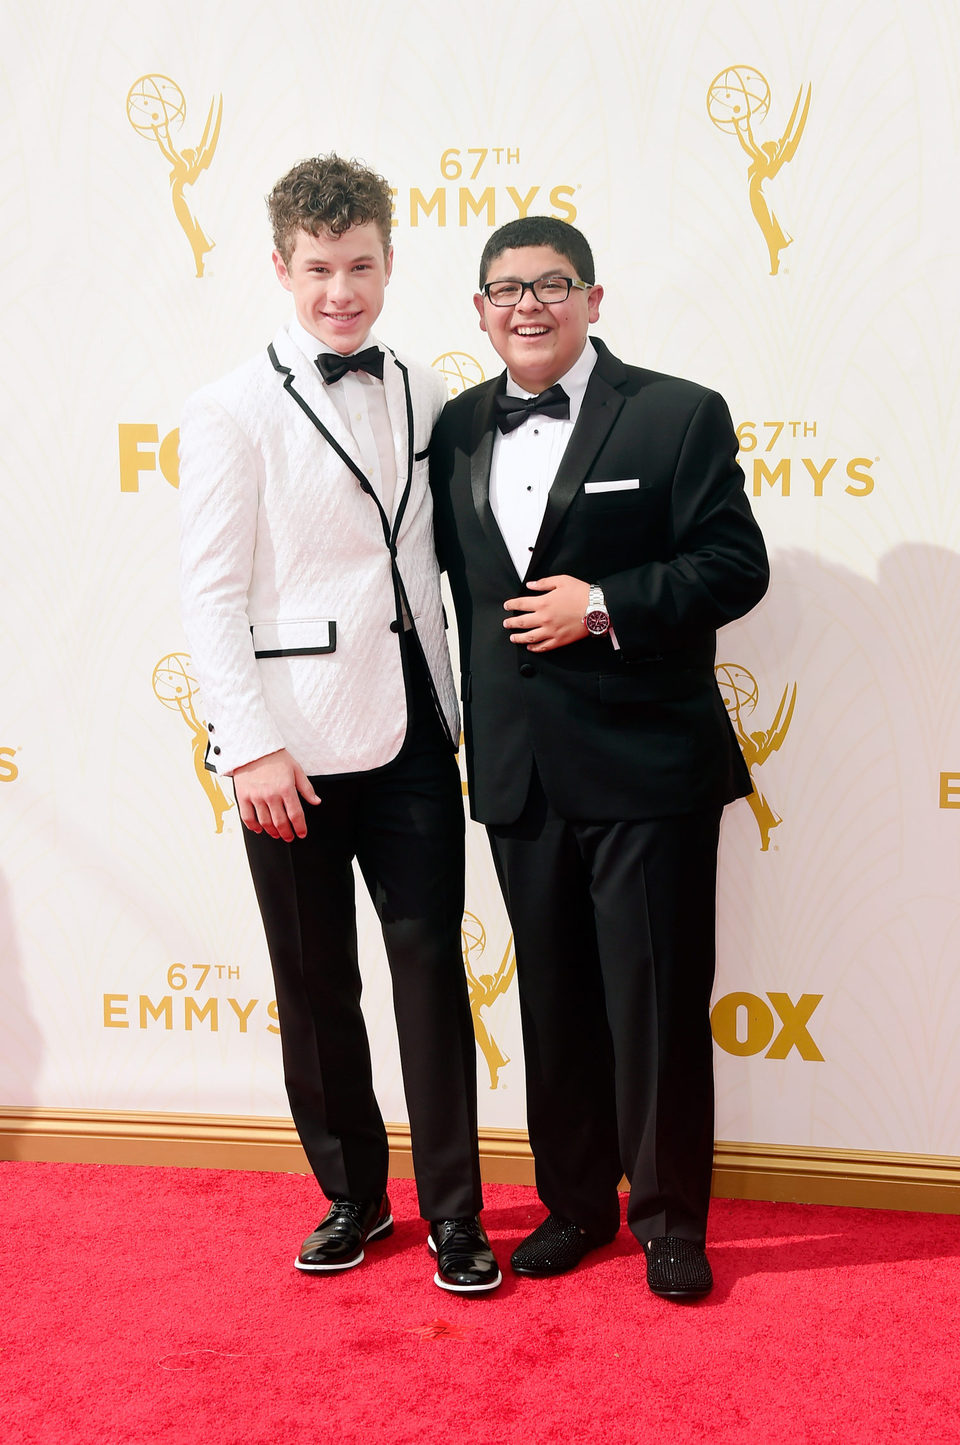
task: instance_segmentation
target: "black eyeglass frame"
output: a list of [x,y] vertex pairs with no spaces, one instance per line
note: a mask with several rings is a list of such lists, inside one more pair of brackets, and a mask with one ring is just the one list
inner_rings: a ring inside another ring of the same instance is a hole
[[[502,308],[516,306],[521,302],[525,293],[529,290],[538,302],[543,305],[561,304],[569,298],[571,289],[590,290],[597,283],[587,283],[575,278],[555,275],[539,277],[532,281],[516,281],[508,278],[486,283],[480,288],[481,293],[490,304]],[[490,287],[503,285],[520,286],[520,295],[511,301],[496,301],[490,293]],[[537,287],[547,283],[555,285],[559,282],[565,282],[567,290],[562,298],[545,299],[537,294]]]

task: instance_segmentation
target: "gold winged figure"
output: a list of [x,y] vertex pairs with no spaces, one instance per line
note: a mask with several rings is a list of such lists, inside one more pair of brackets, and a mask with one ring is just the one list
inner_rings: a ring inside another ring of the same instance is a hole
[[481,1015],[481,1009],[488,1007],[509,988],[516,972],[516,959],[512,936],[508,941],[495,974],[480,974],[475,972],[472,960],[478,960],[486,949],[486,936],[484,926],[474,914],[465,911],[461,928],[462,950],[467,979],[469,1000],[477,1044],[485,1058],[490,1078],[490,1089],[497,1089],[500,1071],[510,1062],[489,1032]]
[[758,685],[749,670],[735,664],[719,664],[715,669],[723,700],[732,723],[753,783],[753,790],[747,800],[755,816],[761,836],[761,851],[768,851],[771,831],[782,822],[781,816],[774,810],[761,790],[753,770],[761,767],[768,757],[782,746],[790,726],[796,702],[797,684],[785,686],[773,721],[767,730],[747,731],[746,718],[754,711],[759,698]]
[[222,116],[222,96],[212,101],[199,146],[195,148],[185,147],[179,153],[173,144],[168,124],[156,130],[157,144],[172,167],[170,174],[171,197],[175,214],[193,250],[197,278],[204,275],[204,257],[216,244],[205,233],[193,213],[184,195],[185,186],[194,184],[202,172],[209,167],[218,141]]
[[764,237],[768,249],[771,275],[779,274],[780,253],[794,240],[784,230],[765,197],[763,188],[794,156],[804,131],[809,111],[812,89],[810,83],[799,88],[786,128],[779,140],[760,143],[755,138],[753,124],[766,116],[770,103],[770,89],[765,77],[753,67],[731,66],[715,78],[708,90],[707,107],[711,120],[721,130],[734,131],[740,144],[750,161],[747,173],[749,204]]
[[178,149],[173,139],[172,127],[184,124],[186,104],[181,87],[169,77],[157,74],[141,76],[130,89],[127,98],[127,114],[133,128],[143,137],[154,141],[171,167],[169,178],[174,211],[193,251],[197,277],[204,276],[204,257],[216,245],[206,234],[195,216],[185,195],[185,188],[193,185],[211,164],[219,138],[223,107],[222,96],[215,97],[211,103],[199,146]]
[[191,659],[187,654],[175,653],[162,658],[155,666],[152,682],[155,695],[164,706],[178,712],[191,733],[193,765],[197,779],[213,809],[216,833],[222,833],[224,824],[224,815],[233,805],[233,801],[227,797],[216,774],[204,767],[209,735],[207,729],[195,711],[194,704],[198,689],[197,682],[190,672]]

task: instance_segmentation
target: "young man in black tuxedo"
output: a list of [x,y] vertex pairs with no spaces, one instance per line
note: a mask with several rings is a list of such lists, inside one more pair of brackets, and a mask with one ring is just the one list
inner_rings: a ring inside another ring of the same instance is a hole
[[743,491],[734,429],[722,397],[691,382],[626,365],[587,334],[603,299],[589,245],[576,228],[551,218],[529,216],[498,229],[484,248],[475,303],[481,324],[508,370],[447,404],[432,438],[431,471],[440,562],[448,570],[459,626],[468,779],[473,816],[486,825],[516,941],[530,1131],[539,1194],[550,1214],[512,1255],[514,1272],[534,1277],[563,1273],[618,1232],[620,1174],[630,1181],[628,1223],[646,1252],[648,1285],[666,1298],[695,1298],[713,1287],[705,1246],[713,1148],[713,1066],[709,1006],[715,966],[716,859],[722,807],[752,786],[713,674],[717,627],[750,611],[767,589],[765,546]]

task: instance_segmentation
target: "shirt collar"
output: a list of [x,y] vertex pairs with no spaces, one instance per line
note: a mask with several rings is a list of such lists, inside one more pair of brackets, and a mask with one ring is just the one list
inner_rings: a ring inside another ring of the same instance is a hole
[[[572,367],[559,379],[559,383],[570,398],[570,422],[576,421],[589,380],[599,355],[587,339],[579,357]],[[535,395],[520,387],[507,372],[506,394],[513,396],[525,398]]]
[[303,353],[312,364],[319,354],[351,354],[364,349],[369,345],[376,345],[382,349],[371,331],[352,353],[334,353],[332,349],[303,327],[295,315],[288,323],[287,330],[289,337]]

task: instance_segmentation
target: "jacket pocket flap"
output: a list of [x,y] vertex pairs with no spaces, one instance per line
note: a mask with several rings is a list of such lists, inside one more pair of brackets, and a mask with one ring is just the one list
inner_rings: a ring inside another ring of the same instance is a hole
[[282,619],[273,621],[253,623],[251,627],[255,656],[259,658],[269,658],[317,655],[336,651],[336,621],[332,619]]
[[600,696],[603,701],[614,703],[678,700],[689,698],[701,692],[713,682],[713,674],[695,668],[685,669],[668,668],[651,661],[641,673],[619,674],[601,674],[598,679]]

